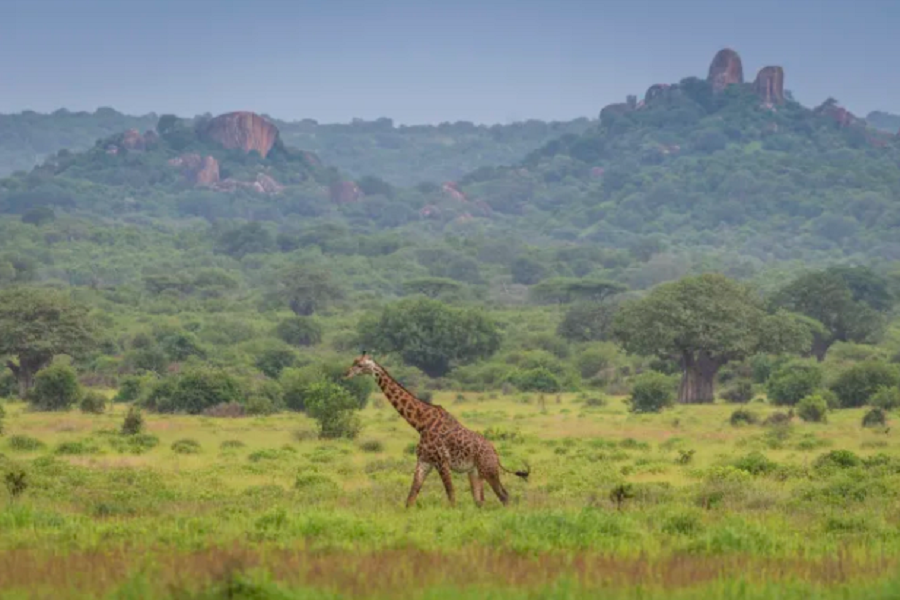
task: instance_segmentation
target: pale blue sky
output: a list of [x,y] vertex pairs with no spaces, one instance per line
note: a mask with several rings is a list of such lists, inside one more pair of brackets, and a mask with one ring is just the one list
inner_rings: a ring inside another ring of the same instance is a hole
[[803,104],[815,105],[832,95],[860,116],[877,109],[900,112],[900,82],[894,62],[900,57],[900,0],[382,0],[0,0],[0,113],[30,109],[46,112],[61,107],[82,111],[108,105],[127,113],[172,112],[185,116],[245,109],[288,119],[313,118],[326,123],[389,116],[399,123],[431,123],[460,120],[492,123],[529,118],[560,119],[597,115],[602,106],[645,91],[654,82],[674,82],[688,75],[705,76],[712,57],[723,46],[733,47],[741,54],[747,79],[765,64],[783,65],[787,86]]

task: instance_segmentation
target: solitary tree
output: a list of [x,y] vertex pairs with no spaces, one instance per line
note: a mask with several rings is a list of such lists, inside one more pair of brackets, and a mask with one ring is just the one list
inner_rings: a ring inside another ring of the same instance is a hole
[[55,355],[62,354],[75,355],[88,349],[94,342],[93,331],[87,308],[71,300],[66,294],[54,290],[17,287],[0,290],[0,356],[10,356],[13,360],[7,360],[6,364],[16,378],[19,386],[19,395],[24,398],[33,385],[35,374],[50,363]]
[[387,306],[380,315],[363,320],[360,325],[360,339],[367,348],[386,353],[397,352],[405,363],[418,367],[431,377],[442,377],[454,366],[490,356],[499,349],[500,335],[495,324],[482,314],[472,309],[453,308],[437,300],[423,298],[408,298]]
[[799,277],[780,290],[773,299],[773,305],[805,315],[821,324],[813,333],[812,353],[819,361],[823,360],[829,348],[837,341],[852,342],[875,342],[883,332],[887,323],[885,314],[893,305],[894,299],[885,280],[867,268],[834,267],[826,270],[808,273]]
[[760,298],[745,286],[719,274],[705,274],[658,286],[644,298],[623,304],[614,321],[613,333],[628,351],[681,362],[682,376],[678,398],[681,403],[711,402],[714,398],[714,379],[719,369],[729,361],[742,359],[757,352],[800,352],[809,347],[811,339],[808,326],[795,316],[785,312],[768,315]]
[[273,294],[277,301],[287,305],[298,316],[309,316],[344,297],[344,289],[333,280],[329,272],[318,267],[299,265],[283,272],[277,281]]

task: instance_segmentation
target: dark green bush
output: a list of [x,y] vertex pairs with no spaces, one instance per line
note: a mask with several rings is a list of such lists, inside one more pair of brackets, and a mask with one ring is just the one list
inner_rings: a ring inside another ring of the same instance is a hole
[[636,377],[632,389],[632,393],[628,401],[632,412],[638,413],[651,412],[660,412],[664,409],[673,405],[675,396],[675,387],[671,378],[661,373],[650,371]]
[[769,459],[760,452],[752,452],[734,461],[733,466],[738,469],[754,475],[764,475],[772,472],[777,468],[777,464]]
[[101,414],[105,411],[107,401],[106,397],[99,393],[92,390],[87,390],[84,393],[79,403],[79,408],[82,413],[93,414]]
[[841,407],[846,408],[860,407],[869,403],[872,396],[882,387],[896,387],[900,382],[900,376],[896,365],[874,360],[868,360],[853,365],[840,374],[831,386],[832,391],[838,396]]
[[82,393],[81,387],[77,380],[75,370],[66,365],[55,364],[39,371],[36,376],[34,385],[28,396],[28,400],[34,409],[42,411],[60,411],[67,410],[80,400]]
[[145,379],[138,376],[129,376],[122,378],[119,384],[119,388],[117,393],[113,400],[115,402],[132,402],[140,399],[143,390],[145,386]]
[[9,371],[4,368],[4,372],[0,373],[0,398],[11,398],[16,396],[18,392],[18,384],[15,377]]
[[882,427],[886,425],[887,421],[885,411],[880,408],[872,408],[863,416],[862,423],[862,427]]
[[230,374],[223,370],[209,367],[195,367],[175,377],[161,380],[154,388],[144,402],[146,407],[161,413],[184,412],[190,414],[198,414],[215,405],[232,402],[240,403],[243,399],[239,384]]
[[359,448],[364,452],[374,453],[383,451],[384,447],[383,443],[379,440],[366,440],[360,443]]
[[796,407],[796,413],[803,421],[823,423],[827,421],[828,403],[820,394],[813,394],[801,400]]
[[752,380],[745,378],[738,378],[727,388],[721,393],[721,397],[726,401],[738,403],[745,403],[750,401],[754,397]]
[[870,398],[869,403],[874,407],[879,408],[885,411],[891,411],[900,408],[900,387],[887,387],[885,386],[878,389]]
[[830,467],[847,468],[856,467],[862,465],[862,460],[854,452],[847,450],[840,449],[834,450],[820,456],[815,460],[814,465],[817,468],[826,468]]
[[549,393],[559,392],[562,388],[558,379],[549,369],[542,367],[535,368],[517,372],[510,378],[512,384],[522,391],[529,391]]
[[754,413],[746,409],[736,409],[731,415],[729,421],[732,426],[749,425],[755,424],[759,422],[758,416]]
[[361,429],[359,419],[355,412],[358,408],[358,402],[346,389],[330,381],[320,381],[308,386],[305,395],[305,401],[306,413],[318,422],[321,438],[355,438]]
[[821,369],[818,365],[798,362],[791,362],[784,365],[773,374],[768,381],[767,386],[768,397],[773,404],[791,406],[815,392],[822,384],[823,377]]
[[313,317],[295,316],[283,320],[279,323],[276,329],[276,333],[282,341],[293,346],[312,346],[320,343],[322,339],[322,328]]
[[284,347],[268,348],[256,359],[255,366],[263,373],[269,377],[274,378],[278,378],[280,374],[284,369],[295,365],[298,359],[297,353],[290,348]]
[[171,446],[172,451],[179,454],[198,454],[201,450],[200,444],[196,440],[190,439],[181,439],[174,442]]
[[137,406],[131,405],[123,421],[121,432],[124,435],[138,435],[143,431],[144,423],[143,415]]

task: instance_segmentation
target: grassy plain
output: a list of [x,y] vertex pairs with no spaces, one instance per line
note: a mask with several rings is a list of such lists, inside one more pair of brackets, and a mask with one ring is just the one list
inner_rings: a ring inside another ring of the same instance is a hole
[[[655,415],[633,415],[617,397],[595,407],[585,396],[507,396],[443,393],[434,397],[464,423],[493,437],[506,467],[517,468],[526,460],[533,469],[529,482],[505,476],[513,501],[504,509],[492,495],[481,511],[473,505],[465,476],[455,476],[459,507],[449,508],[438,476],[431,474],[414,510],[403,509],[413,470],[415,434],[388,405],[377,399],[362,413],[365,429],[356,442],[317,440],[313,422],[297,413],[239,419],[146,415],[146,435],[134,442],[118,434],[126,408],[118,404],[102,415],[29,413],[23,404],[6,404],[5,434],[0,439],[0,475],[24,469],[28,487],[16,497],[0,488],[0,598],[670,598],[900,598],[900,447],[892,430],[861,428],[862,409],[832,412],[826,425],[793,420],[789,426],[730,425],[729,418],[736,405],[682,406]],[[746,407],[763,418],[776,409],[754,401]],[[620,485],[620,506],[610,495]]]

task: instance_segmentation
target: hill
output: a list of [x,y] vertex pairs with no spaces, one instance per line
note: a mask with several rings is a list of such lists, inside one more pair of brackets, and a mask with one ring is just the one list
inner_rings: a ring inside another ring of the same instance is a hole
[[154,127],[158,117],[154,115],[131,116],[120,113],[110,108],[101,108],[93,112],[72,112],[62,109],[49,114],[40,114],[29,110],[18,114],[0,114],[0,178],[19,170],[29,170],[42,163],[44,159],[60,150],[80,151],[92,147],[97,140],[132,128],[143,130]]
[[897,133],[900,129],[900,115],[896,115],[889,113],[878,111],[874,111],[867,114],[866,121],[870,126],[883,131],[891,133]]

